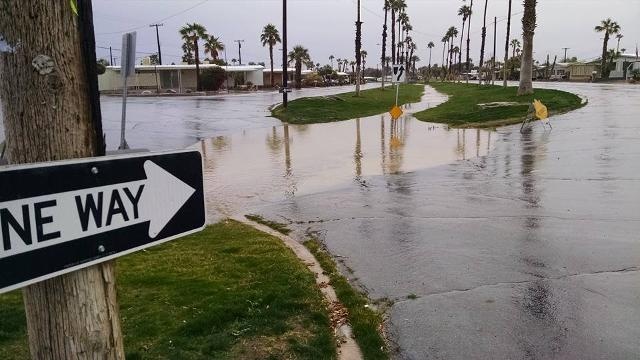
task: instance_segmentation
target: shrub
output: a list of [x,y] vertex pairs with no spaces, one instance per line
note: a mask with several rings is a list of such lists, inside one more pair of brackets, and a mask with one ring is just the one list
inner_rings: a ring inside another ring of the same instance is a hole
[[203,90],[208,91],[218,91],[226,79],[226,71],[223,69],[218,67],[214,67],[203,70],[201,74],[201,86]]

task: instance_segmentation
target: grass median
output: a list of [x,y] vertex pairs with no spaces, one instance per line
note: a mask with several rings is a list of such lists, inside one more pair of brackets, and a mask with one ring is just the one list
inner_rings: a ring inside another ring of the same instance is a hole
[[550,115],[563,113],[582,107],[582,99],[576,95],[565,91],[546,89],[535,89],[534,95],[517,96],[517,87],[511,87],[505,88],[501,86],[480,86],[476,84],[467,84],[434,82],[429,84],[438,91],[449,96],[448,101],[436,107],[413,114],[417,119],[428,122],[443,123],[456,127],[494,127],[513,124],[521,122],[527,114],[530,104],[536,99],[541,100],[548,108]]
[[[314,276],[280,240],[234,221],[227,221],[209,227],[202,232],[119,259],[117,271],[119,301],[127,359],[276,359],[285,358],[308,359],[332,359],[336,357],[336,345],[323,297],[316,286]],[[21,293],[15,291],[0,296],[0,360],[29,358]]]
[[[356,98],[354,92],[340,94],[336,95],[302,98],[289,102],[287,110],[280,106],[272,110],[272,116],[292,124],[307,124],[332,122],[352,119],[376,115],[389,111],[395,103],[396,87],[387,87],[384,91],[379,88],[361,91],[361,96]],[[424,92],[424,86],[415,84],[400,85],[398,105],[419,102]]]

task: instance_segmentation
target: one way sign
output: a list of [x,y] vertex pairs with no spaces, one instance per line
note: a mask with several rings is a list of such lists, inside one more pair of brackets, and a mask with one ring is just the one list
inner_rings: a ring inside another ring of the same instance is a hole
[[197,150],[155,154],[134,154],[11,167],[0,171],[0,293],[8,291],[108,260],[201,230],[205,223],[205,212],[202,179],[202,160]]
[[392,82],[394,83],[398,83],[405,82],[406,78],[406,75],[405,66],[401,64],[394,64],[392,68],[393,69]]

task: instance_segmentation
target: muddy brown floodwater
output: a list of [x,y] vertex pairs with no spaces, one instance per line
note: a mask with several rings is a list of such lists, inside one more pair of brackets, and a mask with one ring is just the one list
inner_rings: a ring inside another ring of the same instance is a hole
[[364,188],[368,187],[367,178],[375,175],[406,173],[486,155],[491,151],[495,138],[490,131],[450,129],[443,125],[420,122],[410,114],[441,103],[447,98],[427,87],[426,92],[420,102],[405,106],[405,115],[394,121],[387,114],[333,123],[305,125],[281,125],[247,130],[200,141],[193,147],[203,154],[209,217],[210,221],[238,214],[246,214],[266,204],[353,184]]

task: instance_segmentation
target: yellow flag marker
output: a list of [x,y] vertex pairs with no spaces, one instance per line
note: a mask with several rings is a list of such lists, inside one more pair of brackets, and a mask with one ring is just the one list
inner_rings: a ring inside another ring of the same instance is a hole
[[536,117],[540,120],[544,122],[548,119],[548,110],[546,106],[540,101],[536,99],[535,99],[533,103],[535,110]]
[[396,120],[401,116],[403,115],[403,112],[401,108],[397,106],[394,106],[389,112],[391,116],[392,120]]

